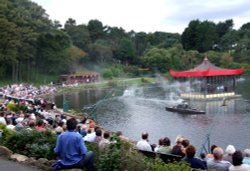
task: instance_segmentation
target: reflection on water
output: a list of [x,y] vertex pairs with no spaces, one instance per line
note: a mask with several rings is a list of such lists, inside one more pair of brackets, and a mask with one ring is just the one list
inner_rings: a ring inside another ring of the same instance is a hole
[[206,114],[198,115],[188,115],[169,112],[165,110],[165,106],[170,106],[178,104],[181,100],[174,92],[160,86],[131,87],[121,91],[117,90],[114,94],[114,90],[83,90],[67,93],[64,95],[53,97],[58,107],[62,107],[63,98],[67,99],[70,103],[70,108],[81,109],[85,106],[91,106],[95,103],[94,110],[90,111],[91,116],[98,122],[98,124],[107,129],[113,131],[121,130],[128,137],[135,140],[139,140],[141,133],[145,131],[149,132],[149,139],[151,143],[157,143],[159,138],[167,136],[171,139],[173,144],[177,135],[183,135],[191,140],[191,143],[200,148],[205,136],[211,128],[211,144],[216,144],[225,148],[228,144],[232,144],[238,149],[250,148],[248,141],[250,137],[249,131],[250,129],[250,102],[249,91],[245,88],[241,88],[250,83],[247,81],[239,84],[239,91],[243,96],[242,98],[229,100],[228,99],[226,107],[222,107],[222,101],[207,101],[209,102],[193,101],[189,102],[191,106],[199,108],[206,111]]

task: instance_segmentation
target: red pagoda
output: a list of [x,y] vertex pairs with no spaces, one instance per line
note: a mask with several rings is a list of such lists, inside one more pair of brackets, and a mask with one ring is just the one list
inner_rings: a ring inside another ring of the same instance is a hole
[[202,63],[196,67],[190,70],[177,72],[172,70],[170,70],[170,74],[176,79],[180,81],[185,81],[189,80],[190,82],[190,86],[192,90],[191,92],[183,93],[180,94],[181,97],[187,99],[209,99],[218,98],[231,97],[235,97],[240,96],[235,94],[236,78],[236,76],[240,75],[244,72],[244,67],[243,67],[239,69],[225,69],[217,67],[210,62],[207,57],[205,57]]

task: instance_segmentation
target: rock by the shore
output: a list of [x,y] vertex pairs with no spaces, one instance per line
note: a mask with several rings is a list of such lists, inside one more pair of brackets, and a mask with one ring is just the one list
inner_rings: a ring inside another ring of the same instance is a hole
[[29,157],[22,155],[18,154],[14,154],[10,156],[10,160],[11,159],[18,162],[24,162],[29,159],[27,158]]
[[2,155],[8,158],[12,157],[10,156],[13,155],[13,152],[7,148],[3,146],[0,146],[0,155]]

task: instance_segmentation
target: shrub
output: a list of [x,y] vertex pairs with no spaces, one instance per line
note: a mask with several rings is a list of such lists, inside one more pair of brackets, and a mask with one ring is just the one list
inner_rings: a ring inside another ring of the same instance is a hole
[[9,135],[6,138],[3,142],[4,147],[5,146],[14,152],[17,153],[25,155],[29,157],[42,158],[53,159],[54,154],[53,150],[55,146],[56,140],[56,135],[54,134],[50,131],[45,131],[39,132],[35,130],[30,131],[26,130],[25,131],[17,132],[13,132]]
[[17,104],[12,103],[8,103],[7,105],[7,109],[10,111],[17,112],[19,111],[19,108]]
[[189,171],[193,169],[188,165],[190,164],[183,162],[177,162],[169,163],[165,164],[160,158],[156,158],[153,162],[148,162],[144,163],[147,165],[146,171]]
[[105,78],[108,79],[112,79],[113,78],[113,74],[111,70],[109,69],[105,69],[102,75],[104,79]]
[[7,137],[10,135],[10,131],[11,130],[7,129],[6,125],[0,124],[0,130],[2,133],[2,137],[0,139],[1,144],[6,138]]

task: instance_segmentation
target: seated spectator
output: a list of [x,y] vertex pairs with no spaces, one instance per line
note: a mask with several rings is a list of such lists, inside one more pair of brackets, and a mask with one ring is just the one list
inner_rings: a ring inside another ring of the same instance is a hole
[[246,164],[250,165],[250,149],[245,149],[244,152],[245,157],[243,159],[243,163]]
[[151,146],[148,142],[148,133],[146,132],[141,134],[143,135],[141,137],[142,139],[138,141],[136,145],[137,149],[147,151],[153,151]]
[[99,142],[98,146],[99,145],[100,150],[105,150],[110,143],[109,137],[110,139],[110,133],[107,131],[105,131],[103,137],[103,139]]
[[35,130],[35,128],[36,122],[33,120],[29,120],[28,127],[27,126],[26,130]]
[[236,151],[232,154],[232,164],[234,164],[229,167],[229,171],[250,171],[250,165],[244,164],[242,162],[243,160],[243,156],[241,151],[238,150]]
[[213,154],[214,158],[211,158],[207,159],[207,166],[208,170],[213,170],[224,171],[228,171],[228,170],[231,165],[231,163],[227,161],[223,160],[223,156],[224,152],[222,148],[218,147],[217,147],[213,150]]
[[211,153],[209,153],[206,155],[206,159],[213,158],[214,158],[213,154],[213,150],[218,146],[214,144],[211,146],[210,152],[211,150]]
[[55,132],[58,136],[59,135],[64,132],[63,126],[64,124],[61,120],[57,125],[57,127],[55,128]]
[[229,161],[232,165],[232,156],[233,154],[236,150],[234,146],[232,145],[228,145],[225,151],[225,155],[223,156],[223,160]]
[[24,125],[23,125],[21,120],[17,120],[17,124],[15,126],[14,130],[18,132],[23,130],[25,128]]
[[128,142],[129,140],[129,138],[123,135],[121,131],[117,131],[116,135],[117,133],[117,135],[120,139],[122,141]]
[[77,127],[77,132],[78,132],[83,136],[81,137],[85,137],[87,135],[86,126],[85,124],[78,124]]
[[89,128],[94,128],[95,126],[95,125],[94,121],[90,119],[89,122]]
[[91,131],[93,130],[90,128],[89,128],[87,132],[87,134],[84,138],[83,136],[84,141],[91,142],[93,142],[96,136],[96,133]]
[[44,124],[44,122],[41,118],[38,122],[36,127],[34,128],[38,131],[45,131]]
[[102,135],[102,130],[101,129],[97,129],[96,132],[96,136],[93,142],[98,144],[103,138]]
[[166,136],[163,140],[163,145],[159,147],[159,149],[155,152],[166,154],[171,154],[172,150],[171,143],[170,139],[167,137]]
[[184,152],[182,142],[184,138],[180,136],[177,136],[176,140],[176,144],[173,148],[172,150],[172,154],[177,155],[179,155],[183,157],[185,156],[185,152],[184,154],[183,150]]
[[93,169],[93,163],[94,157],[93,152],[87,150],[87,147],[86,147],[81,135],[75,131],[77,124],[78,124],[75,118],[70,118],[72,119],[67,120],[67,131],[58,136],[55,149],[54,150],[55,154],[59,156],[60,160],[57,161],[53,166],[53,170],[56,171],[60,169],[79,168],[84,169],[84,168],[88,171],[92,171]]
[[185,150],[188,145],[190,145],[190,141],[188,139],[184,138],[182,141],[182,146],[183,146],[182,151],[185,155]]
[[15,128],[15,127],[12,123],[12,119],[11,118],[7,118],[6,122],[7,124],[6,128],[12,130],[16,129]]
[[20,122],[24,122],[23,121],[25,117],[25,116],[22,111],[21,111],[18,118],[15,119],[16,124],[17,123]]
[[0,124],[7,125],[6,121],[4,117],[4,112],[0,112]]
[[204,163],[201,159],[195,157],[196,151],[195,147],[192,145],[190,145],[186,147],[186,154],[184,158],[182,160],[190,164],[190,166],[194,169],[200,169],[204,170],[206,169],[206,165]]
[[160,138],[158,142],[158,144],[154,149],[155,152],[157,152],[162,145],[163,147],[163,138]]

